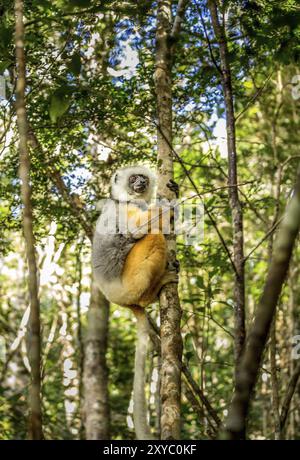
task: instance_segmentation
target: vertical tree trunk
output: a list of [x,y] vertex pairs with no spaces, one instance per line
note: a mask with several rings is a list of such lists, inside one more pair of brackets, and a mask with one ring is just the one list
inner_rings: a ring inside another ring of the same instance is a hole
[[[165,286],[162,290],[160,296],[161,336],[161,397],[162,403],[161,426],[161,439],[180,439],[181,376],[182,340],[180,330],[181,311],[177,287],[174,282]],[[158,129],[157,135],[158,141],[158,151],[157,155],[158,165],[158,196],[172,200],[175,194],[168,189],[167,184],[173,177],[172,138],[172,91],[171,70],[172,66],[171,47],[171,0],[158,0],[156,42],[156,62],[155,79],[157,103]],[[168,242],[169,262],[174,262],[176,258],[176,240],[174,234],[167,237]]]
[[106,355],[108,334],[109,303],[92,280],[90,305],[88,315],[87,333],[85,343],[84,376],[84,411],[86,439],[91,440],[107,440],[110,436],[110,413],[108,393],[108,370],[106,360]]
[[[289,328],[288,337],[293,337],[297,335],[298,329],[297,325],[299,316],[297,313],[298,307],[298,303],[297,301],[299,293],[298,292],[298,285],[297,281],[299,276],[298,265],[297,261],[295,261],[289,272],[288,286],[289,288],[288,314],[289,320]],[[298,389],[292,402],[289,416],[288,425],[286,428],[282,426],[281,439],[286,439],[285,434],[289,435],[289,439],[295,439],[298,426],[299,416],[298,418],[299,398],[299,393],[300,387],[298,384]],[[297,364],[296,360],[292,359],[292,353],[294,345],[291,341],[291,343],[288,352],[290,358],[289,369],[289,376],[293,375]]]
[[283,285],[287,275],[294,245],[300,229],[300,170],[299,170],[295,189],[291,200],[288,206],[277,236],[274,246],[273,254],[264,289],[249,336],[247,347],[241,361],[233,399],[229,412],[226,428],[225,437],[231,439],[240,439],[244,437],[246,423],[251,397],[257,377],[262,357],[266,344],[270,328]]
[[15,13],[16,17],[15,36],[17,77],[16,96],[16,105],[17,123],[19,135],[19,175],[21,183],[21,195],[23,206],[23,228],[25,240],[29,274],[29,279],[30,315],[28,327],[28,354],[31,370],[31,382],[29,390],[29,407],[30,411],[29,422],[29,435],[30,439],[38,440],[43,438],[42,427],[41,394],[41,376],[40,313],[40,309],[38,292],[37,268],[33,227],[33,219],[31,197],[30,174],[30,160],[27,139],[28,131],[28,127],[25,102],[26,74],[24,42],[24,31],[23,12],[24,6],[22,0],[15,0]]
[[289,382],[287,391],[285,397],[283,401],[281,414],[280,419],[281,431],[283,431],[284,430],[290,408],[291,402],[297,386],[299,380],[300,374],[300,362],[298,362],[296,366]]
[[[274,421],[275,440],[281,440],[280,413],[279,384],[277,376],[276,353],[276,311],[275,313],[270,332],[270,364],[271,376],[272,398],[272,402]],[[282,175],[282,168],[280,164],[277,170],[274,195],[275,205],[275,211],[270,230],[275,226],[279,218],[280,210],[281,179]],[[272,233],[269,240],[268,252],[269,266],[272,260],[273,250],[274,234]],[[276,143],[275,136],[273,144],[274,148],[274,161],[277,162]]]
[[[80,243],[78,252],[77,257],[77,267],[76,274],[78,278],[78,288],[76,302],[77,328],[77,335],[78,357],[78,391],[79,399],[78,410],[80,415],[82,411],[83,389],[83,383],[84,361],[84,347],[82,330],[81,311],[80,305],[82,290],[82,269],[81,252],[83,244],[83,239]],[[80,417],[79,436],[80,439],[83,439],[84,431],[83,417]]]
[[229,202],[231,211],[233,230],[233,257],[235,268],[234,299],[235,303],[235,372],[237,376],[238,365],[243,351],[246,333],[245,328],[245,275],[244,268],[243,215],[238,190],[236,139],[235,120],[231,73],[228,55],[227,41],[224,27],[219,21],[217,4],[216,0],[208,0],[208,6],[210,13],[215,36],[219,46],[219,50],[221,67],[221,76],[226,112],[227,145],[228,151],[228,170]]
[[156,414],[155,425],[155,431],[157,439],[161,439],[161,400],[160,396],[161,388],[161,355],[158,354],[157,359],[157,367],[158,373],[156,385],[155,402],[155,410]]
[[151,431],[150,427],[148,423],[147,414],[148,411],[145,391],[146,381],[145,375],[146,369],[146,361],[148,348],[149,334],[149,323],[144,308],[131,306],[131,309],[135,315],[137,322],[136,321],[137,329],[137,341],[136,345],[135,358],[133,392],[133,413],[135,433],[138,440],[154,440],[155,438]]
[[276,353],[276,313],[271,326],[270,337],[270,362],[271,376],[272,398],[272,406],[273,410],[274,422],[275,440],[280,440],[281,438],[280,417],[279,406],[280,408],[279,391],[279,384],[277,376]]

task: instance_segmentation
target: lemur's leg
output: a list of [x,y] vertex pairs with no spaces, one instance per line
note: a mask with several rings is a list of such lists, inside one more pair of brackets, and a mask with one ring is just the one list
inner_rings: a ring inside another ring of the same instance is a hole
[[156,301],[158,297],[158,295],[163,286],[167,284],[172,282],[174,283],[178,283],[178,276],[177,272],[173,271],[171,272],[165,272],[163,276],[158,282],[158,283],[146,291],[143,295],[139,301],[139,305],[143,307],[145,307],[150,304]]
[[145,306],[152,302],[157,296],[158,291],[165,274],[167,255],[167,250],[166,241],[162,233],[156,234],[148,234],[137,242],[130,251],[126,259],[122,275],[122,283],[124,291],[126,294],[126,305],[133,304]]

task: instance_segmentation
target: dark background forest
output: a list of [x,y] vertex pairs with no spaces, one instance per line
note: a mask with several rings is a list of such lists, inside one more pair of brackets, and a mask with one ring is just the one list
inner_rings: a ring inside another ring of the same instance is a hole
[[[155,169],[163,147],[156,142],[162,128],[170,134],[167,147],[173,159],[174,177],[179,186],[181,199],[196,195],[204,207],[204,237],[199,243],[188,245],[182,237],[177,237],[177,258],[180,263],[179,297],[182,316],[174,319],[181,332],[184,353],[175,356],[181,366],[180,435],[182,439],[214,439],[219,436],[255,439],[300,439],[300,367],[299,362],[300,324],[299,246],[300,192],[299,169],[300,75],[300,2],[296,0],[157,0],[52,0],[0,0],[0,439],[134,439],[132,392],[136,330],[131,311],[108,303],[91,281],[91,241],[98,213],[97,202],[108,195],[110,175],[121,166],[144,163]],[[158,438],[167,439],[161,417],[168,402],[163,403],[161,375],[165,357],[151,341],[148,355],[146,390],[150,426]],[[166,33],[164,60],[167,86],[162,89],[157,78],[162,31]],[[245,386],[242,427],[236,430],[232,423],[240,402],[237,382]],[[28,259],[37,263],[36,271],[29,263],[29,273],[37,275],[36,303],[28,284]],[[164,127],[163,107],[165,94],[170,100],[173,123]],[[29,219],[33,228],[30,259],[30,235],[22,209],[33,210]],[[154,304],[147,310],[154,323],[159,325],[159,306]],[[26,195],[26,170],[30,177],[27,183],[31,196]],[[25,43],[25,54],[17,40]],[[22,91],[22,74],[27,80]],[[22,106],[27,113],[22,122]],[[222,430],[228,421],[228,432]]]

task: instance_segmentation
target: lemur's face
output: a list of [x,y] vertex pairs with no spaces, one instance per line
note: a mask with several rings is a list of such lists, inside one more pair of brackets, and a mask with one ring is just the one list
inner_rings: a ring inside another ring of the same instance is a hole
[[147,189],[149,185],[149,179],[147,176],[139,174],[134,174],[129,177],[129,189],[134,192],[134,193],[139,195],[144,193]]

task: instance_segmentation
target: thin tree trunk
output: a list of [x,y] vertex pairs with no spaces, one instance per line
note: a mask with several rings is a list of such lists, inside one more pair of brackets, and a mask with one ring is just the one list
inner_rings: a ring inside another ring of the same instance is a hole
[[[162,403],[161,426],[161,436],[162,440],[171,439],[179,439],[181,430],[180,421],[181,399],[181,371],[182,341],[180,329],[181,311],[177,287],[176,283],[170,283],[163,288],[160,295],[161,339],[161,397]],[[155,79],[157,103],[158,129],[157,135],[158,149],[157,157],[158,165],[158,196],[171,200],[175,197],[173,193],[166,184],[173,178],[172,135],[172,91],[171,70],[172,66],[171,49],[171,0],[158,0],[156,40],[156,62]],[[176,240],[174,235],[167,235],[168,247],[168,259],[171,264],[176,260]]]
[[283,220],[280,226],[277,237],[274,244],[273,257],[268,272],[267,278],[262,296],[258,306],[254,321],[249,337],[246,349],[241,361],[233,399],[229,412],[224,437],[228,439],[240,439],[244,437],[245,430],[251,396],[255,385],[261,361],[276,308],[288,271],[293,249],[300,227],[300,170],[299,170],[295,189]]
[[283,402],[280,418],[280,425],[281,431],[283,431],[285,426],[290,407],[292,399],[296,389],[299,380],[300,374],[300,363],[298,363],[290,380],[287,391],[286,395]]
[[110,436],[110,413],[108,393],[108,372],[106,356],[108,333],[109,303],[92,280],[90,305],[88,315],[87,335],[85,341],[84,380],[84,411],[86,439],[91,440],[107,440]]
[[155,410],[156,414],[155,425],[155,431],[157,439],[161,439],[161,400],[160,396],[161,386],[161,355],[158,354],[157,359],[157,370],[158,372],[156,385],[155,402]]
[[[298,307],[297,303],[298,285],[297,281],[299,273],[298,272],[298,264],[296,260],[293,265],[290,269],[290,273],[288,282],[289,292],[288,311],[288,315],[290,319],[289,330],[288,337],[294,337],[297,333],[297,327],[296,327],[298,315],[297,313]],[[299,404],[299,396],[297,392],[293,401],[292,402],[290,410],[289,423],[287,429],[283,425],[282,434],[282,439],[285,439],[285,433],[289,433],[289,439],[295,439],[298,424],[297,415]],[[290,376],[294,375],[297,363],[294,359],[290,359],[289,368],[289,374]],[[295,344],[291,343],[288,353],[290,358],[292,358],[292,351]],[[300,389],[298,385],[299,391]]]
[[[207,412],[207,419],[209,423],[215,432],[221,425],[221,421],[217,413],[213,408],[203,393],[201,389],[194,380],[187,366],[183,362],[182,367],[182,372],[186,379],[187,384],[189,388],[194,394],[194,398],[191,400],[189,397],[189,391],[185,395],[190,402],[193,407],[196,400],[199,406],[199,410],[202,412],[204,407]],[[153,344],[159,356],[160,356],[161,348],[160,331],[149,315],[148,314],[148,319],[150,327],[149,333]],[[209,418],[211,417],[216,424],[216,427],[213,426]]]
[[[76,302],[77,328],[78,359],[78,389],[79,399],[78,410],[80,415],[82,411],[83,389],[83,383],[84,361],[84,348],[82,328],[81,313],[80,304],[81,300],[82,288],[82,269],[81,252],[84,241],[81,241],[78,252],[77,257],[77,268],[76,272],[78,279],[78,286]],[[80,417],[79,436],[80,439],[83,439],[84,430],[83,419],[84,418]]]
[[138,307],[131,307],[131,309],[134,313],[136,317],[137,333],[137,339],[135,357],[133,392],[133,413],[135,432],[138,440],[154,440],[155,438],[151,431],[148,421],[148,416],[147,402],[145,392],[146,381],[145,376],[149,336],[149,326],[148,319],[143,308]]
[[228,54],[227,40],[224,25],[221,25],[219,20],[217,2],[214,0],[208,0],[208,6],[210,13],[214,32],[219,46],[221,77],[225,103],[226,113],[227,144],[228,152],[228,170],[229,202],[231,211],[233,230],[233,259],[236,269],[235,274],[234,291],[235,313],[235,374],[237,379],[238,366],[243,350],[246,336],[245,323],[245,288],[244,247],[243,214],[238,191],[236,137],[235,120],[231,72]]
[[[274,318],[272,322],[270,334],[270,363],[271,375],[272,397],[272,403],[274,419],[275,440],[281,440],[280,413],[279,386],[277,375],[276,354],[276,312]],[[282,168],[279,164],[277,171],[276,177],[274,197],[275,203],[275,211],[270,230],[274,227],[279,218],[280,208],[281,180],[282,174]],[[268,254],[269,264],[271,264],[273,252],[274,232],[270,236],[268,250]],[[274,161],[278,160],[277,159],[276,146],[276,138],[274,137],[273,145],[274,157]]]
[[17,75],[16,98],[16,105],[17,123],[19,134],[19,175],[21,183],[21,195],[23,206],[23,227],[28,265],[29,275],[28,281],[30,301],[30,315],[28,327],[28,355],[31,371],[31,382],[29,392],[29,407],[30,411],[29,422],[29,435],[30,439],[39,440],[43,438],[42,427],[41,393],[41,354],[40,321],[40,312],[35,244],[33,229],[33,220],[31,196],[30,173],[30,159],[27,141],[28,127],[25,102],[26,72],[24,42],[24,29],[23,14],[24,6],[22,0],[15,0],[15,11],[16,19],[15,34],[16,56]]
[[270,339],[270,362],[271,374],[272,396],[272,403],[274,419],[275,440],[281,440],[280,414],[279,409],[280,405],[279,396],[279,385],[277,376],[276,353],[276,313],[271,326]]

